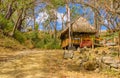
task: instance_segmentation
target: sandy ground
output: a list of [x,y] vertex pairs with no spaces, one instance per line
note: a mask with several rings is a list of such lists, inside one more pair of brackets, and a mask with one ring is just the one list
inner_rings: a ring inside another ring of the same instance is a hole
[[[16,52],[11,55],[2,57],[2,54],[1,56],[2,60],[0,60],[0,78],[120,78],[117,76],[108,75],[104,73],[99,73],[92,71],[86,71],[80,70],[80,69],[79,65],[74,64],[72,61],[72,59],[63,59],[63,50],[32,50],[33,51],[29,50],[28,51],[24,51]],[[11,56],[13,57],[10,57]]]

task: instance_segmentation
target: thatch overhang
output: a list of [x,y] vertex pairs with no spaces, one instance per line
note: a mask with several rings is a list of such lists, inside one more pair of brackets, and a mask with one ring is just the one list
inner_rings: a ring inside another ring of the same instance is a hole
[[[84,34],[96,34],[97,30],[91,25],[89,23],[85,18],[81,17],[78,18],[74,21],[70,23],[71,32],[75,33]],[[65,36],[64,35],[69,33],[69,29],[68,24],[67,26],[61,33],[60,39],[61,38],[62,40],[63,37],[61,36]]]

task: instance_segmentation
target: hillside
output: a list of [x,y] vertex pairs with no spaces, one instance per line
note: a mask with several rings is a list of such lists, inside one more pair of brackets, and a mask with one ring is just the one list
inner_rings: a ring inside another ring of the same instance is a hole
[[20,44],[18,41],[11,37],[8,37],[2,34],[4,33],[0,32],[0,54],[5,54],[3,53],[8,54],[11,52],[14,52],[19,50],[23,50],[27,48],[26,47]]

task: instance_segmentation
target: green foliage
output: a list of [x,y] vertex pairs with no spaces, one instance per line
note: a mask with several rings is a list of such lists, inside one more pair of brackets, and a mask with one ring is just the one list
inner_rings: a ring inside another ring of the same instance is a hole
[[72,12],[71,16],[71,20],[72,18],[73,20],[77,17],[80,16],[80,15],[77,10],[80,8],[78,7],[74,5],[73,5],[71,9],[71,14]]
[[52,5],[57,8],[60,6],[64,6],[65,3],[64,0],[51,0]]
[[5,19],[3,15],[0,15],[0,25],[3,30],[4,26],[6,26],[8,21],[8,20]]
[[38,31],[39,27],[39,25],[37,23],[35,26],[35,31]]
[[114,57],[118,55],[118,52],[112,52],[111,55],[112,56]]
[[[29,42],[33,44],[32,45],[34,46],[34,48],[49,49],[60,49],[60,40],[58,39],[56,39],[56,41],[52,38],[50,34],[43,32],[32,31],[30,32],[24,33],[24,34],[18,31],[16,31],[14,36],[16,40],[17,40],[21,43],[25,43],[25,41],[29,40],[27,41],[31,41]],[[29,45],[30,44],[25,44],[25,45]]]
[[3,15],[0,15],[0,25],[1,27],[0,28],[3,29],[4,33],[8,33],[12,31],[13,27],[14,24],[13,24],[11,20],[9,20],[5,19]]
[[19,31],[15,31],[14,38],[20,42],[21,43],[25,43],[26,39],[26,37],[23,33]]
[[42,32],[43,33],[33,32],[31,34],[27,35],[28,37],[27,38],[31,40],[31,41],[34,46],[34,47],[44,49],[59,49],[60,47],[60,43],[59,45],[60,42],[61,41],[57,39],[56,42],[54,40],[51,36],[50,34]]

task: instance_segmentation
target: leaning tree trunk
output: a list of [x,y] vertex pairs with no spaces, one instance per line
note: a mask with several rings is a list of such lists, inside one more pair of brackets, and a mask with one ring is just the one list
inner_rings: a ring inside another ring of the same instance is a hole
[[19,28],[18,25],[19,27],[22,23],[22,20],[21,20],[23,12],[23,9],[21,9],[18,15],[19,15],[19,16],[14,26],[12,33],[9,35],[13,36],[17,27]]
[[17,30],[19,30],[20,31],[22,27],[21,27],[23,19],[22,21],[22,17],[20,17],[18,22],[17,25]]
[[6,19],[10,19],[10,18],[12,15],[14,11],[13,6],[13,4],[15,0],[14,0],[8,5],[8,9],[5,16]]

